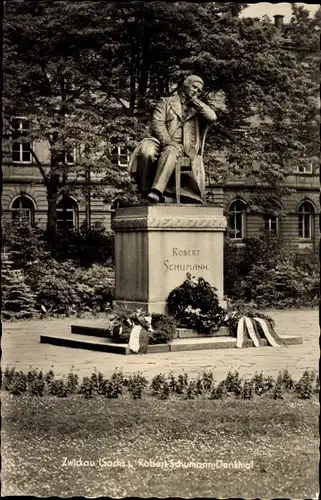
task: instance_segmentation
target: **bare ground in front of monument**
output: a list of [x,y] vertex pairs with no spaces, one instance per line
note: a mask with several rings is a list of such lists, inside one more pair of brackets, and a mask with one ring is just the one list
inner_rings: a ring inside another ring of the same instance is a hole
[[39,398],[27,396],[14,397],[6,393],[3,402],[2,494],[7,495],[24,495],[69,497],[73,496],[144,497],[289,498],[314,498],[318,490],[318,455],[319,439],[318,422],[319,404],[315,395],[309,400],[290,398],[282,400],[265,399],[256,401],[236,400],[170,400],[162,401],[155,399],[136,400],[96,398],[88,400],[77,397],[62,399],[50,397]]

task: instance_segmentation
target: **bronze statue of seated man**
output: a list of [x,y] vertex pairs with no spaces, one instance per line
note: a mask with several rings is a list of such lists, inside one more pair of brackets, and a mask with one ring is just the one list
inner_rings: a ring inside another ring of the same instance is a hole
[[183,166],[190,166],[190,171],[182,176],[181,189],[181,197],[187,202],[203,202],[205,191],[205,175],[203,161],[201,153],[202,136],[207,125],[217,119],[215,111],[209,106],[198,99],[204,87],[204,81],[198,76],[192,75],[186,78],[177,94],[170,97],[162,97],[156,105],[152,120],[152,137],[143,139],[134,151],[129,164],[129,171],[134,178],[137,184],[142,197],[151,203],[158,203],[164,196],[175,197],[175,178],[174,171],[178,161]]

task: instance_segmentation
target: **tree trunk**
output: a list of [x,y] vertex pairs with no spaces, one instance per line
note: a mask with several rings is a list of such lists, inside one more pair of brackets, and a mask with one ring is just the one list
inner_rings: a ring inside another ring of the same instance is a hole
[[[57,151],[52,150],[51,153],[50,168],[50,172],[46,182],[47,194],[48,207],[47,216],[47,229],[50,239],[52,236],[53,242],[55,239],[57,228],[56,226],[57,222],[57,204],[59,185],[59,175],[58,171],[59,161],[59,155]],[[51,146],[53,147],[54,143],[58,140],[58,132],[54,130],[53,135],[53,142]]]
[[85,171],[86,193],[86,229],[90,231],[91,223],[91,184],[90,167],[88,166]]
[[56,174],[52,174],[47,184],[47,199],[48,203],[47,220],[47,232],[55,236],[56,232],[57,216],[57,205],[59,182],[59,176]]
[[138,90],[139,90],[140,99],[143,100],[146,94],[147,90],[149,74],[150,60],[150,39],[148,31],[145,29],[143,44],[141,59],[140,77],[139,82],[139,86]]
[[136,54],[134,49],[133,48],[131,53],[130,70],[130,109],[134,109],[135,108],[136,98]]

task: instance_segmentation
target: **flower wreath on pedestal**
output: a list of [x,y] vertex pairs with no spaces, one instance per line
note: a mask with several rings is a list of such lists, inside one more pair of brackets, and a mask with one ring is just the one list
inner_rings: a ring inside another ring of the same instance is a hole
[[195,330],[203,334],[212,334],[222,326],[226,317],[226,311],[219,306],[219,301],[216,293],[216,289],[202,278],[195,279],[187,272],[186,279],[181,286],[176,288],[169,294],[167,302],[169,311],[181,325]]
[[138,308],[134,313],[124,306],[111,312],[112,318],[108,326],[109,335],[115,343],[127,343],[133,352],[146,353],[149,344],[162,344],[171,342],[174,338],[176,333],[176,322],[173,317],[163,314],[155,313],[149,314]]

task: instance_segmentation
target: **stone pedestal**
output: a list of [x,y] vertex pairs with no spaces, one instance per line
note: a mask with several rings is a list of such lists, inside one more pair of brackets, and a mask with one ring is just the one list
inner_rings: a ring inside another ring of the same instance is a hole
[[115,254],[116,304],[125,305],[132,310],[141,308],[149,312],[166,313],[166,301],[169,294],[174,288],[183,283],[187,272],[196,277],[202,277],[218,290],[219,299],[223,302],[223,254],[224,232],[226,228],[226,219],[223,215],[223,209],[213,205],[189,205],[161,204],[148,206],[134,206],[118,209],[112,223],[112,228],[115,232]]

